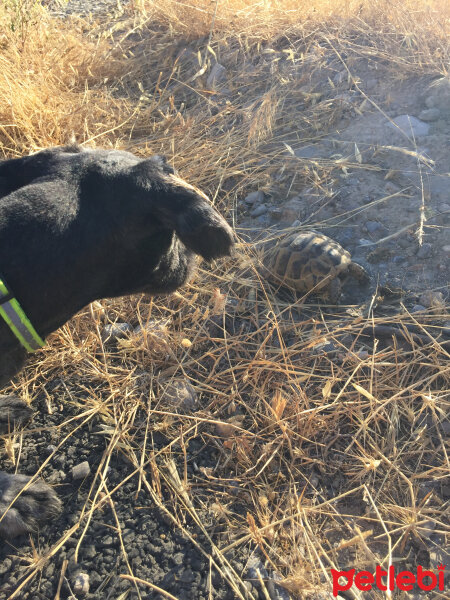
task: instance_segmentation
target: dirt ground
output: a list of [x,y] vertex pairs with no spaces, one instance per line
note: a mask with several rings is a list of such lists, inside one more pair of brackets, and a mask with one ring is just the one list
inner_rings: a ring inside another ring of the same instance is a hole
[[[287,325],[281,339],[274,335],[262,360],[269,360],[273,348],[292,347],[292,363],[300,369],[318,368],[321,388],[325,379],[338,382],[342,348],[326,332],[344,330],[351,318],[366,318],[378,306],[377,318],[407,318],[416,334],[427,328],[443,345],[441,360],[449,361],[450,319],[448,312],[450,260],[450,78],[428,73],[411,74],[396,81],[388,77],[385,59],[348,58],[324,42],[304,46],[304,40],[281,40],[246,55],[218,43],[208,68],[192,82],[192,76],[199,71],[198,51],[205,46],[205,39],[182,40],[167,59],[169,67],[175,61],[195,92],[172,81],[174,98],[180,93],[186,108],[199,91],[213,90],[203,108],[206,116],[216,118],[210,140],[254,118],[261,120],[268,97],[290,117],[281,130],[265,123],[265,137],[254,156],[256,167],[242,192],[234,199],[228,215],[248,247],[261,234],[291,228],[318,229],[341,243],[370,274],[369,287],[351,281],[345,285],[339,310],[312,301],[298,307],[293,317],[313,327],[316,334],[293,332]],[[237,532],[230,533],[225,514],[232,511],[252,528],[247,501],[256,491],[243,485],[224,457],[224,450],[208,429],[191,432],[187,449],[172,442],[179,422],[164,422],[151,433],[152,455],[165,479],[160,490],[153,479],[146,481],[118,442],[110,455],[106,452],[115,434],[101,412],[88,414],[94,400],[109,402],[108,387],[103,380],[80,375],[75,365],[72,371],[37,373],[33,386],[35,415],[31,432],[15,443],[21,472],[31,474],[50,457],[42,476],[55,485],[64,501],[64,512],[54,525],[30,539],[22,538],[0,545],[0,597],[33,600],[68,598],[209,600],[213,599],[332,600],[328,578],[317,576],[313,587],[305,584],[318,557],[308,550],[307,536],[324,538],[341,568],[353,566],[356,555],[352,544],[341,546],[344,533],[360,531],[360,518],[368,515],[367,492],[359,491],[355,500],[344,500],[344,450],[354,436],[354,429],[337,429],[346,440],[337,450],[329,437],[309,439],[302,429],[307,450],[282,449],[283,456],[300,456],[309,486],[315,489],[314,501],[326,503],[336,528],[318,524],[315,533],[286,524],[289,552],[283,556],[283,535],[277,540],[276,558],[267,556],[257,535],[236,546]],[[398,564],[448,565],[446,517],[450,495],[449,479],[432,473],[445,467],[445,441],[450,433],[449,416],[440,412],[438,421],[427,411],[410,426],[396,415],[406,439],[416,439],[429,473],[421,479],[416,503],[429,511],[421,522],[421,536],[396,547]],[[127,442],[137,457],[148,442],[148,423],[144,405],[153,381],[151,367],[140,365],[140,356],[116,341],[109,346],[108,365],[124,369],[126,351],[137,366],[121,401],[125,405],[137,397],[142,404],[133,417],[132,433]],[[255,324],[254,311],[239,312],[237,299],[228,306],[236,317],[230,325],[222,317],[210,320],[208,331],[211,339],[233,335],[239,328],[265,348],[257,336],[267,315]],[[221,178],[221,194],[231,196],[238,180],[246,177],[246,165]],[[362,357],[375,352],[372,340],[356,346],[354,330],[341,345]],[[201,409],[210,411],[217,401],[207,385],[196,379]],[[217,284],[232,299],[232,290],[244,285],[236,263],[229,278]],[[218,363],[226,373],[229,358],[212,354],[201,366],[213,373]],[[100,8],[88,0],[71,0],[62,13]],[[255,415],[226,405],[227,415],[240,425]],[[106,312],[111,320],[138,324],[106,302]],[[140,586],[119,575],[132,574],[173,595]],[[302,564],[301,585],[293,585],[288,563]],[[280,490],[288,487],[281,465],[270,472]],[[448,393],[444,367],[440,379],[431,382],[434,392]],[[89,470],[79,481],[73,478],[72,468],[88,460]],[[333,475],[320,459],[320,451],[329,443]],[[381,528],[372,551],[384,557]],[[377,592],[339,596],[343,598],[382,598]],[[190,500],[175,472],[185,474],[190,486]],[[423,598],[416,590],[395,595],[403,600]],[[10,457],[0,454],[0,469],[11,469]],[[317,428],[330,429],[330,422],[318,415]],[[431,352],[422,356],[421,369],[433,362]],[[251,304],[258,297],[252,289],[243,295]],[[319,121],[318,106],[326,107],[326,122]],[[93,486],[93,475],[105,478],[99,488]],[[193,380],[198,375],[188,367],[182,372]],[[248,364],[261,359],[257,347]],[[257,466],[262,466],[272,450],[268,450]],[[170,511],[163,509],[169,500],[176,508]],[[194,284],[194,304],[201,292]],[[230,106],[239,106],[232,121]],[[131,81],[129,95],[139,92]],[[394,360],[386,349],[385,364]],[[404,516],[397,496],[399,520]],[[186,416],[193,408],[186,405],[182,413]],[[373,427],[385,427],[382,417]],[[327,401],[333,385],[321,398]],[[289,575],[283,587],[280,574]],[[261,503],[260,524],[266,504]],[[416,458],[408,463],[413,473]],[[32,565],[38,576],[29,576]],[[348,518],[353,530],[342,523]],[[135,43],[141,47],[143,33]],[[245,398],[251,406],[251,392]]]

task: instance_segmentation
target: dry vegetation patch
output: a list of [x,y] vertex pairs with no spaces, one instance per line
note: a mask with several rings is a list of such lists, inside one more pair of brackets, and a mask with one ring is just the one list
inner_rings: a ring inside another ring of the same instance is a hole
[[[79,521],[45,552],[42,561],[52,561],[65,539],[77,532],[80,547],[94,512],[115,501],[105,482],[108,467],[118,454],[132,465],[141,505],[154,501],[184,531],[187,518],[197,523],[211,543],[213,565],[223,572],[238,597],[246,597],[241,577],[229,567],[228,557],[242,546],[257,547],[270,573],[277,572],[295,598],[331,592],[330,568],[374,569],[375,564],[434,567],[448,538],[449,344],[441,330],[449,315],[443,303],[418,316],[402,305],[391,311],[376,293],[365,305],[341,308],[296,302],[276,296],[258,274],[256,251],[243,241],[235,258],[200,272],[190,286],[166,300],[139,298],[97,302],[52,336],[48,348],[36,355],[12,387],[30,400],[57,379],[59,398],[80,410],[60,426],[62,447],[83,428],[101,428],[106,441],[104,456],[94,475]],[[166,2],[134,2],[112,11],[109,20],[55,19],[41,6],[22,27],[12,27],[11,3],[0,6],[0,152],[9,157],[75,139],[80,143],[123,147],[138,153],[165,152],[186,178],[206,190],[235,224],[239,219],[238,202],[252,188],[280,194],[289,190],[294,178],[329,199],[335,178],[345,169],[375,169],[361,158],[300,160],[292,153],[306,143],[324,138],[345,113],[346,107],[335,102],[334,75],[342,69],[362,93],[356,111],[378,106],[358,79],[358,71],[376,63],[393,86],[414,76],[448,77],[449,10],[445,2],[312,2],[300,10],[297,2]],[[145,328],[111,346],[102,342],[103,326],[118,321]],[[195,405],[186,408],[163,391],[179,380],[189,381],[196,393]],[[214,62],[226,64],[229,74],[220,87],[206,83]],[[44,565],[34,560],[22,573],[32,579]],[[8,439],[9,457],[20,468],[20,455]],[[202,452],[189,454],[190,441],[199,441]],[[214,465],[200,459],[204,452],[214,454]],[[139,576],[129,563],[128,577]],[[51,411],[52,394],[45,391]]]

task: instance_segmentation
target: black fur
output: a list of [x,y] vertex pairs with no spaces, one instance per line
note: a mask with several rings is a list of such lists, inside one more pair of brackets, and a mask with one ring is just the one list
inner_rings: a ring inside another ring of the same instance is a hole
[[[163,156],[141,159],[128,152],[109,150],[86,150],[76,146],[49,149],[27,157],[0,162],[0,274],[11,288],[39,334],[44,337],[62,325],[77,312],[93,300],[137,293],[164,294],[172,292],[188,280],[195,266],[195,253],[208,260],[230,254],[233,244],[233,231],[211,205],[205,195],[179,178]],[[13,507],[22,514],[20,519],[13,518],[11,509],[5,514],[11,500],[11,490],[18,491],[24,480],[0,472],[0,536],[9,537],[31,529],[59,510],[59,502],[52,490],[40,482],[34,483]],[[4,322],[0,318],[0,385],[4,385],[23,365],[26,354]],[[0,407],[9,410],[2,430],[24,421],[27,411],[11,402],[11,397],[0,397]],[[40,511],[38,496],[49,505]],[[27,498],[37,503],[32,506]]]

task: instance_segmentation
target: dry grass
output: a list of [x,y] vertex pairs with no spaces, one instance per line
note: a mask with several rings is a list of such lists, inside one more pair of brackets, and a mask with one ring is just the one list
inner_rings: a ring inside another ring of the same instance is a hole
[[[31,579],[75,530],[85,531],[92,513],[107,503],[114,507],[114,490],[107,489],[105,473],[116,450],[126,455],[138,476],[139,488],[188,534],[183,521],[188,513],[209,538],[206,515],[222,526],[222,535],[213,539],[213,564],[225,574],[239,599],[246,596],[239,576],[227,565],[231,550],[247,543],[259,547],[271,570],[280,572],[288,589],[301,596],[330,588],[330,568],[349,565],[371,569],[378,563],[416,565],[421,548],[430,547],[429,531],[448,536],[448,505],[444,499],[450,466],[442,428],[449,406],[449,348],[442,343],[440,324],[447,318],[444,306],[418,318],[404,308],[392,316],[377,316],[373,306],[336,311],[333,307],[306,305],[302,308],[276,298],[258,277],[254,252],[243,243],[238,256],[212,271],[201,271],[190,287],[165,302],[140,298],[97,302],[52,336],[48,347],[35,356],[14,387],[28,399],[57,374],[64,382],[68,401],[77,402],[77,391],[84,389],[80,417],[63,425],[64,443],[94,419],[102,421],[108,442],[80,521],[44,555],[32,560],[27,574]],[[235,0],[218,4],[136,1],[106,24],[101,20],[88,29],[83,21],[58,22],[42,11],[32,28],[13,32],[9,26],[11,15],[0,7],[0,151],[8,157],[67,141],[73,134],[80,143],[121,146],[143,154],[162,151],[172,158],[182,174],[207,191],[234,220],[238,200],[248,189],[270,189],[277,174],[277,193],[286,193],[295,185],[310,186],[318,196],[328,198],[334,177],[344,168],[378,169],[359,160],[297,160],[288,151],[327,134],[343,113],[333,100],[333,87],[323,88],[328,76],[346,67],[349,77],[375,61],[393,83],[418,75],[448,76],[449,9],[445,2],[311,2],[301,12],[294,1],[252,3]],[[166,324],[159,336],[131,337],[114,352],[101,344],[100,330],[107,321],[147,322],[153,319]],[[180,411],[164,398],[163,389],[180,376],[194,384],[200,399],[197,411]],[[188,479],[186,459],[191,438],[201,439],[218,453],[216,468],[204,468]],[[224,102],[205,82],[214,57],[229,67],[229,94]],[[366,330],[383,325],[405,332],[389,344],[375,343]],[[338,348],[332,355],[313,351],[324,340]],[[166,435],[166,447],[153,447],[152,432]],[[140,575],[129,570],[131,580]]]

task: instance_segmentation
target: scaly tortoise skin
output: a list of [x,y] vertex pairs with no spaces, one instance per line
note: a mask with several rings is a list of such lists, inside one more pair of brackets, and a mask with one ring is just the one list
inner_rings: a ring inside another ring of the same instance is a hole
[[298,292],[305,294],[310,292],[327,298],[333,303],[337,303],[341,294],[341,288],[346,276],[350,275],[358,280],[367,282],[369,278],[367,273],[363,267],[352,261],[350,253],[332,239],[316,231],[308,231],[288,235],[267,245],[264,254],[263,261],[265,268],[264,273],[273,283],[293,289]]

